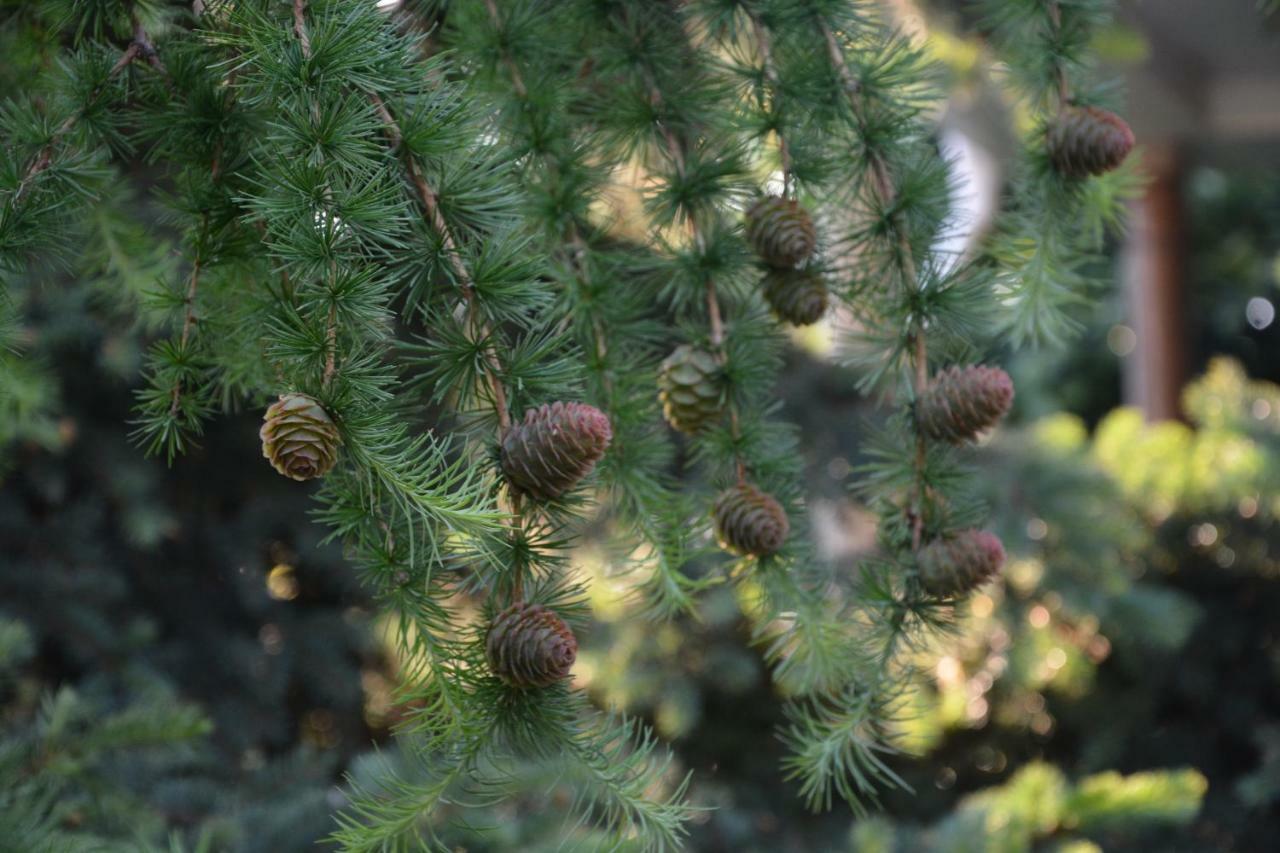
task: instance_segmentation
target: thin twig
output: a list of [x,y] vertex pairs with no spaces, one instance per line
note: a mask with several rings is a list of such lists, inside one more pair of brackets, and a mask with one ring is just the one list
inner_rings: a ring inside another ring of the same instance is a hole
[[55,148],[83,116],[107,88],[107,84],[114,80],[142,51],[142,46],[135,41],[126,48],[109,71],[105,80],[93,89],[84,107],[76,110],[59,125],[25,172],[12,199],[14,205],[23,197],[31,181],[50,166]]
[[[322,385],[326,388],[330,387],[337,368],[338,333],[337,324],[337,303],[331,303],[326,323],[325,352],[325,364],[322,376]],[[293,0],[292,8],[293,18],[293,30],[304,58],[311,59],[311,43],[306,22],[307,0]],[[329,283],[331,288],[336,285],[337,275],[336,260],[331,257],[329,265]],[[313,116],[318,118],[318,104],[313,102],[312,106]],[[327,185],[325,190],[327,198],[329,194]],[[326,218],[326,226],[330,222]]]
[[[1070,102],[1070,89],[1065,64],[1061,62],[1055,62],[1055,72],[1057,83],[1057,90],[1060,106],[1064,107]],[[1050,2],[1048,8],[1048,13],[1055,35],[1060,35],[1062,27],[1060,4],[1055,0]]]
[[[912,548],[917,551],[921,547],[923,534],[925,491],[924,476],[927,463],[927,444],[923,433],[917,430],[914,460],[915,484],[912,506],[906,511],[912,526]],[[855,117],[859,122],[865,124],[864,106],[860,96],[861,89],[848,66],[836,36],[824,19],[819,24],[831,59],[841,80]],[[916,399],[920,398],[928,384],[928,364],[927,343],[923,327],[919,323],[911,333],[910,346],[913,364],[913,391]],[[905,285],[912,291],[919,291],[923,286],[919,279],[908,234],[896,213],[889,219],[897,233],[899,262]],[[896,199],[896,191],[887,163],[877,152],[868,152],[868,159],[872,175],[872,188],[882,208],[889,209]]]
[[511,428],[511,418],[505,392],[501,380],[501,367],[494,347],[491,330],[479,311],[473,279],[462,258],[458,243],[440,209],[439,198],[419,169],[411,153],[403,143],[402,131],[384,102],[376,94],[370,93],[368,97],[383,122],[393,149],[398,149],[407,171],[417,191],[429,223],[440,237],[445,256],[462,292],[469,325],[479,344],[488,370],[488,378],[502,436]]
[[[180,340],[180,350],[185,352],[192,329],[196,323],[194,307],[202,267],[202,263],[198,249],[189,279],[185,300],[185,313]],[[175,383],[171,391],[170,417],[176,417],[179,410],[183,383],[179,378]],[[202,223],[201,232],[201,240],[205,239],[207,227],[207,213]]]
[[[721,359],[725,358],[723,347],[725,334],[723,317],[714,278],[708,274],[705,280],[705,298],[708,316],[709,339]],[[683,179],[686,172],[686,163],[682,144],[672,129],[660,118],[656,123],[666,145],[668,154],[676,169],[677,177]],[[740,420],[736,405],[730,400],[728,406],[731,436],[735,444],[734,459],[739,481],[745,480],[746,464],[736,446],[741,439]],[[646,84],[647,96],[656,113],[665,105],[663,97],[650,68],[643,64],[640,69]],[[694,212],[689,210],[687,221],[690,234],[696,246],[703,247],[705,239]]]
[[[748,9],[747,14],[750,20],[761,56],[762,69],[772,89],[773,106],[776,110],[781,97],[782,83],[773,58],[771,41],[767,29],[756,13]],[[779,147],[779,153],[782,167],[784,195],[789,194],[792,174],[792,161],[788,141],[780,129],[775,129]]]
[[[501,54],[501,58],[510,75],[513,88],[522,100],[528,99],[528,91],[516,64],[507,51],[503,50]],[[496,28],[500,31],[503,25],[495,0],[484,0],[490,19]]]
[[294,33],[299,42],[304,58],[311,59],[311,44],[305,18],[307,4],[306,0],[293,0],[292,8]]

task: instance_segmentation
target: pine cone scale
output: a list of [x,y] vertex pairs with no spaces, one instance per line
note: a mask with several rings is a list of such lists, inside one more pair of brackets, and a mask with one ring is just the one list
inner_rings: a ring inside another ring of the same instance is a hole
[[485,643],[486,658],[492,673],[509,686],[522,689],[546,687],[567,677],[576,658],[577,641],[568,625],[555,613],[542,605],[516,603],[497,615],[491,624]]
[[767,556],[777,552],[785,541],[789,531],[789,521],[785,511],[775,498],[749,483],[740,483],[720,493],[714,505],[712,514],[718,542],[728,551],[746,556]]
[[612,438],[610,422],[603,412],[587,404],[558,402],[527,411],[524,420],[511,428],[503,438],[501,452],[501,467],[508,482],[516,492],[544,501],[561,497],[588,475],[603,456]]
[[816,247],[817,238],[815,226],[807,211],[794,200],[777,196],[766,196],[755,203],[746,213],[746,237],[766,265],[778,268],[792,268],[807,260]]
[[1068,107],[1063,108],[1046,132],[1046,145],[1051,163],[1060,174],[1074,178],[1083,178],[1093,175],[1100,175],[1115,169],[1122,163],[1134,146],[1135,141],[1132,131],[1124,120],[1112,112],[1095,107]]
[[658,376],[659,396],[665,417],[672,427],[682,432],[694,434],[720,417],[725,405],[720,363],[712,353],[686,344],[676,348],[661,365]]
[[793,269],[769,269],[762,280],[765,299],[777,316],[797,326],[806,326],[818,321],[826,311],[828,300],[828,292],[821,273],[812,269],[797,270]]
[[998,537],[986,531],[968,529],[948,538],[935,540],[921,549],[917,557],[921,581],[926,590],[935,595],[949,597],[967,594],[995,577],[1003,566],[1005,555],[1003,546]]
[[306,395],[293,393],[283,395],[267,409],[260,432],[264,456],[280,474],[295,480],[302,481],[322,476],[335,465],[340,438],[337,428],[318,401]]
[[950,367],[937,374],[922,393],[916,404],[917,422],[923,433],[933,439],[958,445],[974,439],[978,434],[999,422],[1010,409],[1014,395],[1012,381],[1002,369],[983,366]]

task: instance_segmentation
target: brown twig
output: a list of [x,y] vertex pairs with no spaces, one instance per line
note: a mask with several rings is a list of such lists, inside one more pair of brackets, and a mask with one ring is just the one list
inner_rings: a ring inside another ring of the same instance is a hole
[[[185,351],[193,327],[196,323],[194,307],[202,265],[201,258],[197,252],[189,279],[185,300],[185,313],[180,340],[180,349]],[[170,417],[174,417],[178,414],[183,383],[180,378],[174,385],[171,392]],[[201,227],[202,239],[207,227],[207,214]]]
[[303,56],[308,59],[311,57],[311,44],[305,18],[307,4],[306,0],[293,0],[292,6],[293,24],[294,33],[299,43]]
[[502,436],[510,429],[511,419],[504,388],[501,381],[501,368],[492,339],[492,331],[480,313],[475,293],[474,281],[462,258],[458,243],[440,209],[439,198],[422,173],[412,155],[403,144],[403,134],[394,117],[379,96],[370,92],[369,98],[384,125],[392,148],[399,150],[409,176],[416,189],[428,221],[440,238],[444,253],[463,296],[465,310],[472,333],[480,344],[488,372],[488,379]]
[[[1070,91],[1066,68],[1064,64],[1060,62],[1055,64],[1055,71],[1057,82],[1057,89],[1060,106],[1066,106],[1070,99]],[[1055,0],[1049,4],[1048,10],[1050,21],[1056,34],[1060,34],[1062,26],[1060,4]]]
[[[327,388],[331,384],[337,368],[337,352],[338,348],[337,333],[337,304],[330,304],[326,325],[325,362],[322,378],[322,385]],[[304,58],[309,59],[312,55],[310,38],[306,22],[307,0],[293,0],[292,6],[293,30]],[[337,280],[336,260],[331,259],[329,265],[329,279],[331,288]],[[313,116],[318,116],[318,105],[312,104]]]
[[[508,70],[512,83],[513,88],[522,100],[527,99],[528,92],[517,65],[507,51],[503,50],[501,54],[502,61]],[[491,21],[498,30],[502,29],[503,23],[496,5],[495,0],[484,0],[487,11]]]
[[[917,431],[914,461],[915,473],[915,493],[907,513],[912,526],[912,549],[918,550],[922,543],[925,495],[924,472],[927,462],[927,443],[923,434]],[[861,89],[848,66],[835,34],[825,21],[819,21],[829,56],[836,68],[856,119],[865,124],[864,106],[860,98]],[[910,346],[913,364],[913,390],[918,400],[928,384],[928,364],[927,343],[923,327],[918,324],[911,334]],[[896,192],[888,165],[877,152],[868,152],[868,158],[872,179],[872,189],[882,207],[888,209],[896,199]],[[899,261],[906,287],[914,291],[922,288],[915,265],[910,238],[895,214],[890,220],[897,232]]]
[[167,70],[143,25],[137,16],[135,12],[131,12],[132,32],[133,37],[132,46],[138,46],[138,56],[144,59],[154,69],[162,75],[167,86],[172,87],[172,81]]
[[108,83],[112,81],[142,53],[142,47],[136,40],[125,49],[109,71],[105,80],[93,89],[85,106],[75,111],[58,126],[24,173],[12,200],[15,204],[23,197],[31,181],[50,166],[55,148],[70,131],[106,89]]
[[[750,20],[761,56],[762,69],[773,91],[772,97],[776,108],[781,92],[781,81],[773,58],[771,41],[766,27],[755,12],[748,10],[747,14]],[[792,162],[789,145],[785,136],[780,130],[775,130],[779,146],[779,153],[782,167],[784,195],[789,194],[792,174]]]
[[[725,334],[723,317],[714,278],[707,276],[705,282],[705,298],[708,316],[709,340],[723,361],[725,356],[723,348]],[[674,164],[678,177],[684,178],[686,168],[683,145],[672,129],[663,120],[658,120],[657,125],[665,143],[668,155]],[[642,66],[641,71],[645,81],[649,100],[655,111],[659,111],[665,102],[649,66]],[[735,443],[741,439],[740,420],[736,405],[731,400],[728,406],[731,436]],[[704,236],[694,212],[690,210],[687,221],[690,235],[696,246],[704,246]],[[742,482],[746,477],[746,464],[740,453],[735,449],[734,458],[738,479]]]

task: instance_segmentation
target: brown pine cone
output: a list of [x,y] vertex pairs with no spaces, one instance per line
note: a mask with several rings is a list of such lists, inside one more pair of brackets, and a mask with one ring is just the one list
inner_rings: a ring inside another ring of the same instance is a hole
[[765,196],[746,211],[746,234],[747,238],[763,261],[770,266],[781,268],[792,268],[804,262],[816,247],[816,230],[809,213],[794,200],[777,196]]
[[521,689],[546,687],[567,677],[576,658],[577,642],[572,630],[557,614],[541,605],[516,603],[497,615],[491,624],[485,643],[486,656],[491,672],[509,686]]
[[935,540],[921,549],[917,557],[921,581],[926,590],[935,595],[946,597],[962,596],[976,589],[997,575],[1004,563],[1005,553],[999,538],[989,532],[968,528],[951,537]]
[[573,402],[556,402],[527,411],[523,421],[509,429],[502,442],[501,465],[508,482],[516,491],[542,502],[562,496],[585,477],[602,457],[612,437],[609,420],[603,412],[590,405]]
[[718,541],[723,548],[738,555],[763,556],[775,553],[783,544],[789,531],[789,521],[784,509],[776,499],[751,484],[740,483],[722,492],[715,501],[712,513]]
[[1102,174],[1115,169],[1123,162],[1135,144],[1134,135],[1125,121],[1112,112],[1094,107],[1076,107],[1068,106],[1063,108],[1047,131],[1046,144],[1050,159],[1056,171],[1065,176],[1079,178]]
[[980,366],[953,367],[937,373],[917,402],[916,415],[919,426],[927,437],[955,444],[960,444],[973,439],[982,431],[996,424],[1010,409],[1014,394],[1012,382],[1007,373],[999,368]]
[[811,269],[780,269],[770,268],[763,277],[764,297],[775,313],[781,318],[797,326],[809,325],[821,319],[827,308],[828,294],[822,273]]
[[672,427],[682,432],[693,434],[719,418],[724,408],[725,396],[720,363],[713,353],[685,344],[677,347],[662,363],[658,374],[659,396],[665,417]]
[[340,437],[336,426],[320,404],[312,397],[297,393],[281,395],[266,411],[260,433],[264,456],[279,473],[294,480],[303,481],[322,476],[332,468],[336,460]]

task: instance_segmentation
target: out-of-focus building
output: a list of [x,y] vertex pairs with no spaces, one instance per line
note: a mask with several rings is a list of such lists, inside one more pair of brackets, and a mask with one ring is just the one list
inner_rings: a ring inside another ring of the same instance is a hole
[[1128,117],[1143,148],[1151,183],[1145,196],[1136,203],[1121,262],[1136,346],[1125,364],[1125,398],[1154,420],[1179,417],[1179,392],[1188,375],[1184,269],[1184,183],[1189,170],[1198,164],[1232,168],[1258,161],[1280,163],[1280,12],[1266,15],[1253,0],[1129,0],[1122,4],[1121,19],[1144,37],[1146,57],[1126,69]]

